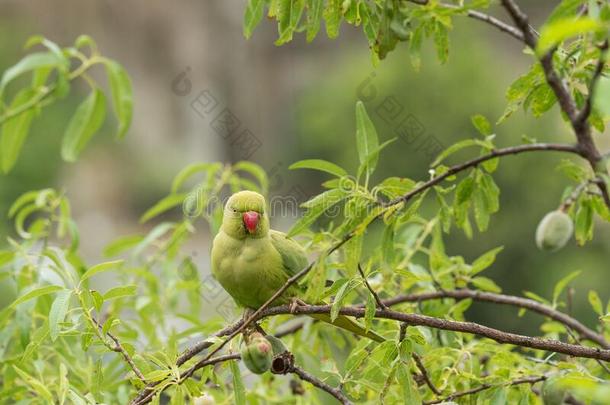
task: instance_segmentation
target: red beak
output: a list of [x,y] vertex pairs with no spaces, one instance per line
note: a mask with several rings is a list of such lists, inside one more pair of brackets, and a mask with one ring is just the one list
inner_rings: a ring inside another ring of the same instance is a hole
[[242,218],[245,225],[249,233],[253,233],[256,229],[259,221],[259,215],[257,212],[253,211],[249,211],[244,213]]

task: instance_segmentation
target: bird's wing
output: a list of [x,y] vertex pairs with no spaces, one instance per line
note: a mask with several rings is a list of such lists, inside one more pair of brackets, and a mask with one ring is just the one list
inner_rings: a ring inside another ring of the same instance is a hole
[[308,265],[308,261],[305,250],[296,242],[290,238],[284,233],[270,229],[270,233],[272,244],[279,253],[282,259],[284,269],[289,276],[292,276],[302,270]]
[[[305,250],[296,242],[285,235],[287,234],[277,231],[271,230],[270,233],[272,244],[280,254],[283,264],[283,268],[289,276],[293,276],[303,269],[308,265],[308,261]],[[354,320],[344,315],[340,315],[332,322],[329,314],[315,314],[310,316],[321,321],[326,322],[361,336],[380,342],[384,341],[383,337],[371,330],[366,331],[366,328]],[[298,286],[302,292],[305,290],[305,286]]]

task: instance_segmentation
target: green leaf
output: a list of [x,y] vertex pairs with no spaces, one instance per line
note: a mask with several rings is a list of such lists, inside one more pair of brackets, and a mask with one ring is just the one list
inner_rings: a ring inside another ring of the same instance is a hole
[[189,178],[195,174],[201,172],[208,172],[208,176],[212,175],[221,168],[221,163],[192,163],[187,166],[180,171],[175,177],[172,183],[171,190],[172,193],[176,193]]
[[94,290],[90,290],[92,300],[93,300],[94,307],[98,312],[101,311],[102,306],[104,302],[104,298],[103,297],[98,291]]
[[97,50],[97,43],[90,36],[85,34],[80,34],[76,39],[74,43],[74,46],[78,49],[82,48],[86,46],[90,48],[92,51]]
[[475,181],[473,177],[470,176],[463,179],[459,184],[456,190],[455,200],[456,202],[456,206],[464,203],[470,199],[474,190],[475,185]]
[[366,164],[367,169],[365,173],[369,174],[373,172],[377,164],[378,156],[373,156],[373,158],[369,160],[369,156],[375,152],[379,147],[378,136],[375,128],[366,111],[364,104],[359,100],[356,105],[356,120],[357,124],[356,139],[358,153],[360,164]]
[[18,305],[22,303],[35,298],[53,293],[61,290],[65,290],[65,288],[60,286],[54,285],[48,285],[50,286],[41,287],[30,291],[17,298],[14,302],[12,302],[9,308],[14,308]]
[[424,31],[424,25],[420,24],[417,28],[413,30],[411,34],[411,38],[409,46],[409,55],[411,64],[414,70],[418,72],[421,67],[421,58],[420,54]]
[[610,97],[607,95],[610,94],[610,78],[606,77],[602,75],[599,79],[597,85],[596,91],[594,93],[594,105],[596,110],[606,119],[610,118]]
[[446,149],[442,151],[432,163],[431,166],[433,167],[438,165],[445,159],[449,156],[465,148],[473,146],[480,145],[480,141],[472,139],[465,139],[450,146]]
[[478,184],[486,201],[486,206],[489,213],[494,213],[499,211],[499,198],[500,190],[493,180],[493,177],[483,172],[481,176],[478,180]]
[[[364,162],[359,166],[358,171],[358,177],[364,173],[367,168],[371,168],[371,162],[375,161],[375,163],[378,159],[380,151],[393,142],[398,138],[393,138],[386,141],[370,152],[370,153]],[[372,173],[372,168],[371,171]]]
[[105,96],[97,87],[77,108],[67,127],[64,137],[61,151],[63,159],[70,162],[74,162],[95,133],[101,126],[104,120],[105,114]]
[[530,291],[524,291],[524,295],[529,298],[535,301],[537,301],[548,305],[552,305],[551,304],[549,301],[542,297]]
[[336,295],[332,304],[330,313],[331,323],[335,321],[339,314],[339,312],[342,307],[343,302],[348,294],[352,291],[360,284],[360,280],[352,279],[347,282],[341,286]]
[[590,290],[588,294],[588,300],[591,305],[593,309],[600,317],[604,315],[602,302],[599,296],[596,291],[592,290]]
[[488,251],[475,260],[472,264],[472,268],[470,272],[471,276],[477,274],[489,267],[495,261],[497,254],[503,250],[502,246],[495,248]]
[[251,36],[253,31],[260,22],[262,18],[266,1],[264,0],[249,0],[244,13],[243,32],[244,35],[248,40]]
[[341,0],[328,0],[325,8],[323,12],[323,17],[325,21],[326,25],[326,30],[328,38],[336,38],[339,32],[339,28],[342,20],[341,15]]
[[13,368],[19,376],[34,392],[47,401],[47,403],[54,403],[53,396],[44,383],[28,374],[24,371],[17,367],[18,366],[13,365]]
[[441,23],[437,21],[435,25],[434,38],[434,42],[437,53],[437,56],[441,64],[443,64],[447,62],[449,54],[449,40],[448,31],[446,27]]
[[531,107],[532,112],[535,117],[539,117],[548,110],[555,104],[557,100],[554,92],[548,84],[544,83],[536,87],[530,94],[527,99]]
[[125,135],[131,123],[133,112],[133,98],[131,82],[128,74],[122,66],[116,62],[111,60],[106,60],[105,64],[110,86],[114,109],[118,122],[117,138],[122,139]]
[[10,82],[19,76],[25,73],[36,69],[48,67],[57,67],[62,66],[63,61],[56,56],[53,52],[38,52],[27,55],[16,64],[5,71],[0,82],[0,98],[1,98],[7,85]]
[[60,323],[62,323],[69,308],[70,303],[70,299],[72,295],[72,290],[65,290],[58,293],[51,307],[49,314],[49,331],[52,341],[55,341],[59,334],[60,328]]
[[236,171],[243,171],[248,173],[252,175],[258,182],[260,186],[260,190],[259,190],[262,194],[266,194],[268,189],[268,179],[265,170],[258,165],[254,163],[247,161],[241,161],[233,165],[233,169]]
[[171,194],[165,197],[148,210],[142,215],[140,219],[140,223],[144,223],[153,218],[183,203],[187,195],[183,193],[176,194]]
[[484,277],[476,277],[471,280],[471,281],[473,285],[482,290],[496,293],[500,293],[501,292],[501,288],[492,280],[488,278]]
[[289,166],[289,169],[312,169],[322,171],[340,177],[346,176],[347,172],[339,166],[331,162],[325,160],[319,159],[308,159],[304,160],[298,161]]
[[293,226],[287,236],[293,236],[308,228],[320,216],[328,209],[343,199],[347,194],[343,189],[331,189],[302,204],[303,207],[308,208],[307,212]]
[[580,246],[584,245],[588,240],[592,240],[593,236],[593,228],[594,224],[593,219],[593,210],[591,205],[588,200],[583,200],[578,209],[576,213],[575,220],[575,236],[577,241]]
[[490,123],[485,116],[481,115],[482,114],[478,114],[471,117],[471,119],[472,123],[479,133],[486,136],[492,135],[493,131]]
[[478,228],[481,233],[487,230],[489,223],[490,216],[490,212],[487,205],[487,202],[484,191],[480,187],[475,187],[472,201],[473,201],[474,214],[476,223]]
[[45,189],[41,190],[30,191],[25,193],[18,197],[12,205],[9,210],[8,215],[9,218],[13,218],[17,212],[21,210],[25,206],[37,200],[38,196],[44,192],[54,191],[51,189]]
[[161,381],[165,379],[171,375],[171,370],[167,369],[157,369],[146,373],[144,375],[146,381],[153,382]]
[[305,5],[305,0],[280,0],[279,11],[277,17],[278,23],[279,37],[275,44],[280,45],[290,41],[292,38],[294,32],[298,27]]
[[230,367],[233,379],[234,404],[239,405],[246,405],[246,393],[238,363],[237,361],[229,361]]
[[418,405],[422,403],[420,395],[412,379],[408,364],[404,363],[402,364],[398,364],[397,371],[397,378],[400,388],[402,392],[402,399],[401,403],[405,405]]
[[562,279],[555,285],[553,295],[553,304],[556,304],[558,299],[560,295],[568,284],[579,275],[581,271],[574,271]]
[[536,50],[539,55],[543,54],[556,45],[571,37],[587,33],[604,31],[607,28],[599,21],[585,16],[580,18],[564,18],[555,20],[550,23],[543,26],[541,30]]
[[120,265],[125,261],[122,260],[115,261],[107,262],[98,264],[90,268],[83,274],[81,278],[81,282],[82,282],[97,274],[114,269]]
[[307,42],[311,42],[316,36],[319,31],[322,15],[323,6],[324,0],[306,0],[307,7],[306,26],[306,38]]
[[[0,161],[2,165],[2,171],[7,174],[14,166],[17,160],[25,140],[28,134],[30,126],[36,112],[36,110],[34,106],[17,115],[9,119],[2,124],[0,143]],[[19,108],[29,102],[35,95],[34,91],[30,89],[22,89],[17,94],[9,107],[9,111]]]
[[558,4],[547,19],[546,24],[571,17],[575,16],[580,8],[583,4],[583,0],[563,0]]
[[142,241],[144,237],[140,235],[131,235],[119,238],[109,244],[105,247],[103,252],[104,256],[109,257],[115,256],[135,246]]
[[126,286],[120,286],[112,288],[103,295],[104,301],[107,301],[113,299],[136,295],[137,289],[137,285],[128,285]]
[[391,199],[396,198],[405,194],[414,188],[417,182],[407,178],[394,177],[390,177],[385,179],[379,184],[376,187],[379,191]]

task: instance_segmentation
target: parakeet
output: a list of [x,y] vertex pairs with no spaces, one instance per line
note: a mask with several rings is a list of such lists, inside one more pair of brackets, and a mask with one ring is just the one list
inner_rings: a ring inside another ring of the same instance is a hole
[[[270,229],[269,220],[264,197],[260,194],[252,191],[242,191],[232,195],[225,205],[221,227],[213,242],[211,255],[212,273],[225,290],[230,294],[237,304],[243,307],[256,310],[261,306],[295,274],[306,267],[308,262],[304,249],[284,233]],[[371,331],[367,332],[363,326],[348,317],[340,315],[334,322],[330,322],[330,316],[326,314],[310,315],[319,320],[330,323],[359,335],[378,341],[384,340],[381,336]],[[288,288],[272,305],[288,304],[303,294],[302,289],[296,284]]]

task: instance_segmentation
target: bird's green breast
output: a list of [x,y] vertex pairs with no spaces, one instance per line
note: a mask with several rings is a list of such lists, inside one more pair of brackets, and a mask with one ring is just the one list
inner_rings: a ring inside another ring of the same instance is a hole
[[282,258],[273,246],[269,237],[257,238],[235,239],[220,230],[214,241],[212,251],[212,274],[239,305],[256,309],[269,299],[286,281],[288,276],[283,269]]

